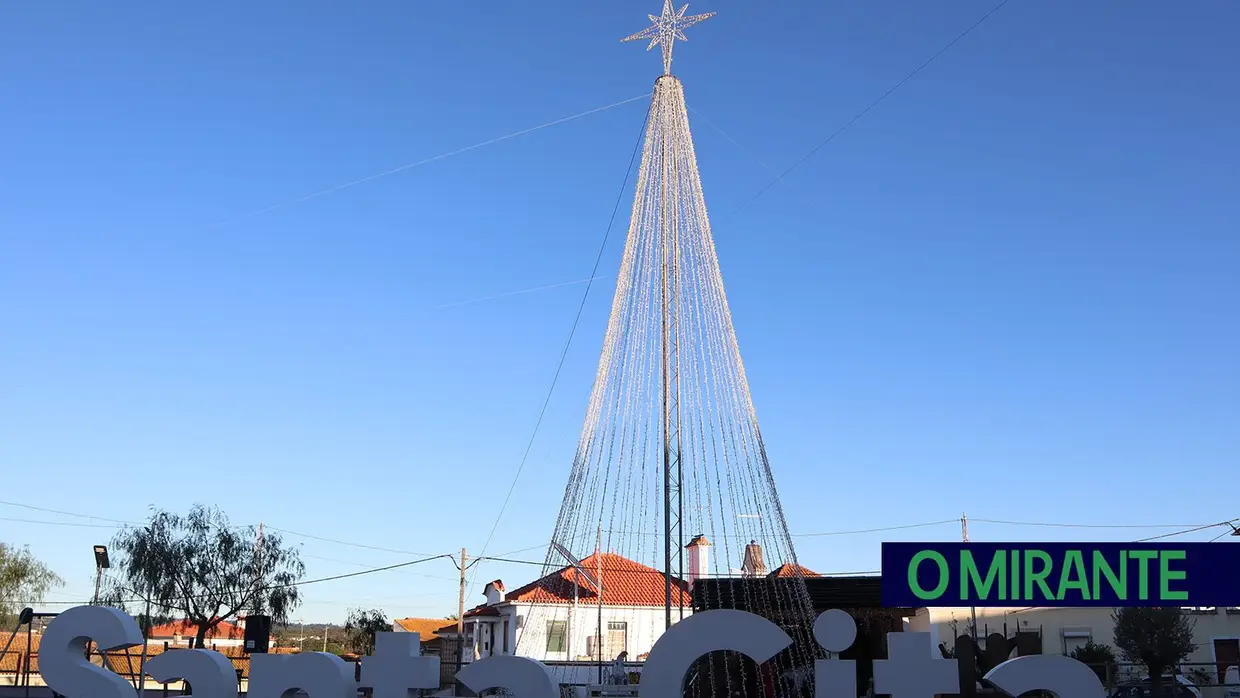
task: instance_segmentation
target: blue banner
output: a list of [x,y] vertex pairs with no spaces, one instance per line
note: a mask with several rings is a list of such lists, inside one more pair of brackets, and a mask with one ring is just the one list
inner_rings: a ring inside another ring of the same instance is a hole
[[969,606],[1010,607],[1223,606],[1240,606],[1240,544],[1230,543],[882,543],[882,603],[888,607],[946,607]]

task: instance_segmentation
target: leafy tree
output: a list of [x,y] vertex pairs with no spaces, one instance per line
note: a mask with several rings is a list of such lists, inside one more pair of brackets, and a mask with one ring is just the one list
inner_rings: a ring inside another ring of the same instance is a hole
[[373,654],[376,642],[375,637],[377,632],[391,632],[393,627],[387,620],[383,612],[379,610],[370,610],[354,609],[349,612],[345,626],[346,644],[349,650],[358,654],[368,656]]
[[7,627],[12,619],[24,606],[41,602],[48,591],[64,584],[63,580],[36,558],[27,547],[19,548],[0,542],[0,618]]
[[1128,607],[1117,610],[1113,615],[1115,644],[1127,660],[1144,666],[1150,676],[1152,695],[1156,698],[1162,696],[1162,678],[1164,673],[1176,666],[1195,651],[1197,646],[1193,641],[1195,621],[1183,612],[1180,607]]
[[1098,675],[1104,686],[1108,684],[1109,680],[1114,676],[1117,665],[1115,652],[1110,646],[1096,643],[1091,640],[1087,641],[1085,645],[1077,647],[1071,652],[1070,657],[1087,665]]
[[278,534],[267,532],[258,546],[255,528],[231,526],[225,514],[218,509],[195,505],[186,516],[156,510],[144,527],[122,529],[110,543],[119,554],[119,577],[113,580],[103,601],[123,608],[132,598],[150,602],[152,616],[176,613],[197,627],[194,647],[205,647],[205,636],[221,623],[236,618],[244,612],[271,615],[275,623],[283,625],[302,598],[296,585],[305,572],[296,548],[286,545]]

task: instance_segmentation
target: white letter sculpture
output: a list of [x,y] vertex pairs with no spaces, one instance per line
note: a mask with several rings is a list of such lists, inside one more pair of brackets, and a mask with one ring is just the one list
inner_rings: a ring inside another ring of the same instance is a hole
[[[856,686],[856,662],[852,660],[830,659],[815,661],[815,698],[853,698],[857,695]],[[833,654],[839,654],[848,649],[855,641],[857,630],[855,621],[847,612],[840,609],[831,609],[820,614],[813,627],[813,633],[816,640],[823,649]]]
[[[361,687],[355,680],[352,666],[333,654],[319,653],[292,655],[253,654],[249,698],[289,698],[300,688],[314,698],[355,698],[357,687],[374,688],[374,698],[411,698],[417,689],[439,687],[439,658],[421,656],[419,633],[377,633],[375,656],[363,658]],[[656,642],[646,662],[639,686],[639,698],[679,698],[689,669],[702,655],[721,650],[736,651],[761,665],[792,644],[792,639],[774,623],[754,614],[733,610],[714,610],[691,615],[666,631]],[[103,652],[140,645],[144,641],[135,619],[120,610],[99,606],[69,608],[54,619],[45,631],[40,648],[40,673],[49,688],[67,698],[139,698],[134,688],[121,676],[89,662],[85,656],[86,645],[93,640]],[[933,657],[929,633],[893,632],[887,634],[890,659],[874,661],[874,692],[897,698],[926,698],[960,692],[957,662]],[[1013,697],[1041,689],[1062,698],[1105,698],[1105,691],[1096,674],[1084,664],[1068,657],[1040,655],[1009,659],[988,672],[983,679]],[[518,698],[558,698],[558,688],[546,666],[536,660],[514,656],[494,656],[467,665],[456,674],[459,681],[476,693],[502,687]],[[146,673],[163,683],[184,679],[193,686],[194,698],[232,698],[236,693],[236,674],[229,659],[209,649],[161,653],[147,662]],[[856,694],[854,661],[820,660],[815,662],[815,698],[852,698]],[[817,617],[813,637],[827,651],[838,655],[856,640],[856,624],[845,611],[830,610]]]
[[192,649],[166,652],[161,653],[149,659],[145,665],[145,673],[161,683],[169,683],[182,680],[191,684],[193,698],[234,698],[238,692],[238,681],[236,671],[231,661],[219,652],[203,649]]
[[875,660],[873,669],[875,694],[889,694],[893,698],[934,698],[939,694],[954,694],[960,691],[958,663],[954,660],[935,658],[931,652],[931,633],[919,632],[889,632],[888,636],[888,660]]
[[712,610],[694,614],[672,626],[657,640],[644,666],[638,690],[640,698],[677,698],[682,695],[686,675],[695,661],[702,656],[715,651],[728,650],[740,653],[760,664],[770,659],[792,643],[792,639],[774,623],[754,614],[733,610]]
[[504,688],[516,698],[558,698],[559,694],[558,688],[546,666],[534,659],[516,656],[493,656],[470,663],[457,672],[456,678],[476,695],[491,689]]
[[1044,655],[1031,655],[1014,658],[1001,663],[986,674],[984,680],[992,684],[1011,696],[1019,696],[1025,693],[1038,690],[1048,691],[1060,698],[1105,698],[1106,692],[1096,673],[1084,663],[1066,656]]
[[289,655],[254,654],[251,658],[251,675],[249,685],[248,698],[288,698],[299,689],[307,693],[310,698],[356,698],[356,685],[352,666],[336,655],[323,652]]
[[440,659],[436,657],[422,657],[420,650],[420,633],[390,632],[381,632],[375,634],[375,655],[362,658],[360,687],[373,689],[373,698],[413,698],[418,689],[438,689],[440,684]]
[[119,675],[89,662],[85,655],[87,644],[93,640],[101,651],[116,650],[142,644],[143,638],[139,627],[133,617],[117,609],[100,606],[83,606],[70,609],[58,615],[49,625],[43,635],[39,649],[39,671],[49,689],[68,698],[136,698],[135,688]]

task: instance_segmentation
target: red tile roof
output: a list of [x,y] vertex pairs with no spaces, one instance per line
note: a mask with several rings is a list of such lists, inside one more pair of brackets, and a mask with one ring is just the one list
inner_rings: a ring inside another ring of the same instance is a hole
[[489,606],[484,604],[469,610],[464,614],[464,618],[470,618],[484,616],[496,616],[500,615],[499,610],[493,606]]
[[[192,638],[196,637],[198,626],[185,620],[152,627],[149,632],[149,638],[170,638],[178,635],[187,638]],[[209,639],[240,639],[244,637],[244,633],[238,626],[224,620],[208,631],[205,637]]]
[[[663,572],[612,553],[590,555],[582,561],[582,566],[592,574],[601,565],[602,604],[615,606],[663,606],[665,602],[665,582]],[[574,568],[566,567],[506,594],[506,601],[525,603],[572,603],[574,596],[574,583],[578,584],[577,597],[580,603],[598,603],[597,592],[592,584]],[[672,604],[693,605],[687,585],[683,580],[673,579]]]
[[427,642],[438,638],[440,632],[455,632],[457,625],[455,621],[439,618],[434,619],[426,618],[403,618],[392,621],[408,632],[419,632],[421,642]]
[[810,577],[819,577],[822,576],[800,565],[792,563],[785,563],[770,573],[767,578],[775,578]]

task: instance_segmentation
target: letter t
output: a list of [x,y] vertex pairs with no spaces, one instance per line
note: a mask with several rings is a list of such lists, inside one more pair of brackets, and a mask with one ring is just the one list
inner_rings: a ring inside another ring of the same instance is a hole
[[887,634],[890,660],[874,660],[875,693],[887,694],[894,698],[931,698],[943,694],[955,694],[959,692],[959,676],[957,662],[933,657],[931,651],[930,634],[922,632],[892,632]]
[[422,656],[420,652],[420,633],[381,632],[376,634],[375,656],[364,657],[361,661],[361,679],[359,686],[373,688],[373,698],[414,698],[418,689],[438,688],[440,684],[439,657]]

